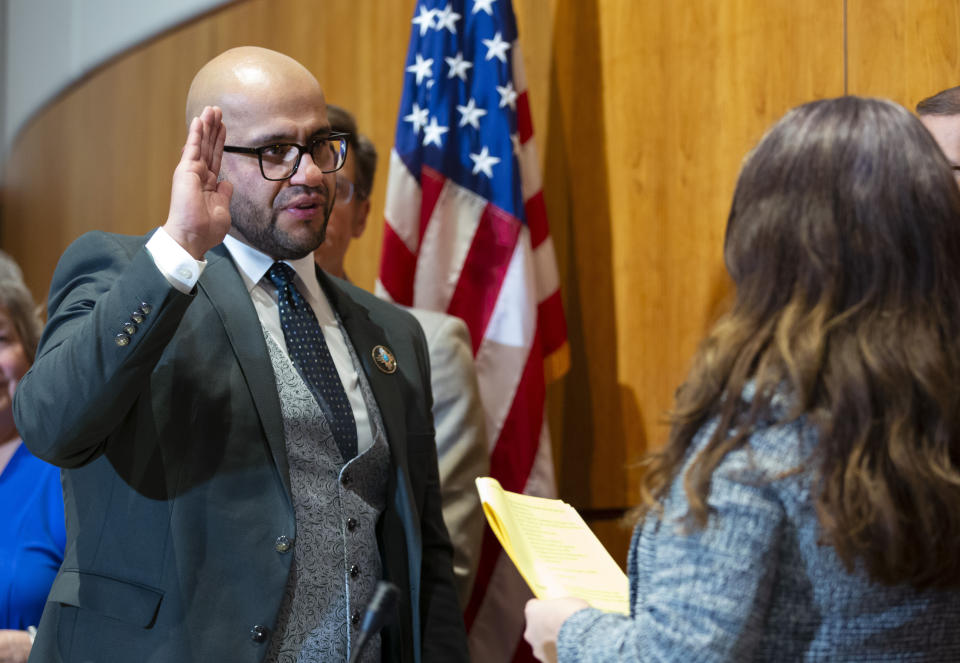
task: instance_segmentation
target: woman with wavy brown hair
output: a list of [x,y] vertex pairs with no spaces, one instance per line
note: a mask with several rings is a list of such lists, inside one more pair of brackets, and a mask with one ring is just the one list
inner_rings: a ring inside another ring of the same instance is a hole
[[737,185],[726,231],[725,261],[737,288],[733,306],[702,342],[686,382],[678,391],[668,446],[651,460],[630,556],[631,616],[602,613],[575,599],[529,602],[526,637],[543,661],[656,661],[960,661],[960,216],[960,194],[944,156],[918,120],[891,101],[846,97],[809,103],[793,110],[772,128],[746,160]]

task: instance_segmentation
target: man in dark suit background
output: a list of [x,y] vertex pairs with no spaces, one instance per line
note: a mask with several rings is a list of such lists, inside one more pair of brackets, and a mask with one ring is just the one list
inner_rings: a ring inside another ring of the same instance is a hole
[[226,51],[203,67],[192,83],[187,102],[188,138],[173,178],[170,213],[163,227],[142,238],[90,232],[67,249],[51,282],[48,324],[33,368],[19,385],[14,406],[18,427],[32,453],[62,467],[69,536],[64,564],[52,588],[33,652],[42,661],[345,661],[359,634],[361,616],[378,580],[389,579],[402,589],[392,622],[365,652],[364,661],[466,661],[464,630],[451,577],[451,548],[441,515],[432,421],[428,357],[422,331],[410,315],[314,268],[311,253],[322,241],[335,194],[334,173],[344,162],[346,142],[330,132],[321,86],[301,64],[274,51],[249,47]]

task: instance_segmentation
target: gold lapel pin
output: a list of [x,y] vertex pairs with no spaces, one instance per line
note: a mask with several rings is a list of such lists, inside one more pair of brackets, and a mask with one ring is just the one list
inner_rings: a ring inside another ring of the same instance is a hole
[[386,374],[392,374],[396,372],[397,368],[397,362],[395,357],[391,351],[386,347],[382,345],[376,345],[372,351],[372,357],[377,368]]

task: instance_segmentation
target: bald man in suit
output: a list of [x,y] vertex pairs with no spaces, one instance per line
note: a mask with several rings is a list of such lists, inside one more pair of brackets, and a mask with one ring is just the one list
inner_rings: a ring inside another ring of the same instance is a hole
[[452,551],[441,513],[426,342],[411,315],[315,268],[311,254],[323,241],[347,142],[331,132],[321,86],[301,64],[277,52],[247,46],[222,53],[198,71],[187,98],[188,137],[173,178],[170,212],[162,227],[141,238],[93,232],[78,239],[63,255],[51,285],[48,323],[34,365],[17,390],[14,416],[31,452],[63,468],[68,537],[64,563],[53,585],[34,646],[36,660],[171,662],[345,661],[357,645],[363,612],[380,579],[400,587],[400,600],[388,616],[391,622],[363,653],[362,661],[467,661],[466,641],[451,572]]

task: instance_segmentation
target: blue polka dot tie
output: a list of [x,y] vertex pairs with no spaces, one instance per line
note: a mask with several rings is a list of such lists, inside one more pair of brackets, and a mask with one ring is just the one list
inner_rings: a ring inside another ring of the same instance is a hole
[[331,424],[335,438],[345,461],[357,455],[357,429],[351,405],[341,382],[321,328],[312,309],[294,285],[295,272],[289,265],[276,261],[267,272],[267,276],[277,289],[280,318],[288,353],[311,392],[321,405],[326,403],[332,413]]

